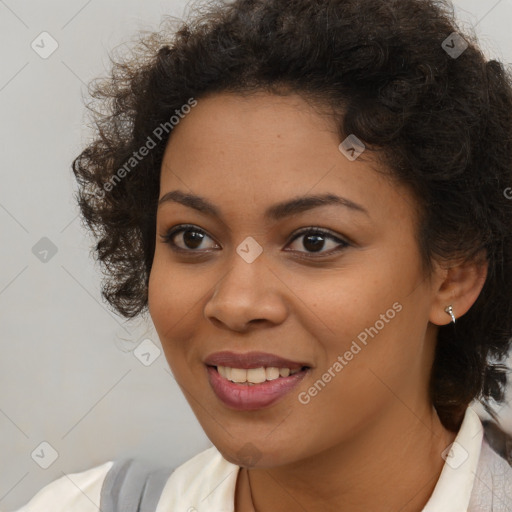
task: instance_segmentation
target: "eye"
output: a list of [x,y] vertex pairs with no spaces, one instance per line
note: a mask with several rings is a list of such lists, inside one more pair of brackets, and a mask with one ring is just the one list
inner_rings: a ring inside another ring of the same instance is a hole
[[[192,225],[178,225],[171,229],[165,235],[160,235],[163,242],[169,244],[174,251],[181,252],[194,252],[194,250],[199,248],[205,238],[210,238],[204,231]],[[186,246],[182,247],[176,243],[175,238],[182,241],[180,242]],[[177,237],[178,233],[183,235],[181,237]]]
[[[338,252],[351,245],[350,243],[337,237],[325,230],[315,227],[308,227],[295,234],[291,241],[288,245],[303,237],[302,247],[306,249],[306,255],[310,254],[319,253],[323,255]],[[169,244],[173,251],[191,254],[195,252],[199,253],[209,251],[200,251],[201,246],[206,238],[212,239],[203,230],[193,225],[178,225],[169,230],[166,234],[160,236],[163,242]],[[325,244],[325,240],[329,240],[334,243],[334,249],[327,251],[321,252]],[[213,248],[219,248],[218,244]],[[300,250],[295,252],[301,252]]]
[[[344,240],[335,236],[329,232],[320,228],[316,228],[309,227],[302,230],[295,234],[291,242],[294,242],[303,236],[303,240],[301,245],[309,251],[304,254],[309,254],[320,253],[322,255],[326,255],[338,252],[351,245],[351,244]],[[336,242],[333,249],[319,253],[325,246],[325,240],[328,240]]]

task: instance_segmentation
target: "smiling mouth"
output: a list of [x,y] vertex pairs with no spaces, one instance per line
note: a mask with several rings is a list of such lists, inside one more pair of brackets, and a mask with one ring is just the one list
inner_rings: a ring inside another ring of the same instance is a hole
[[236,368],[221,366],[205,365],[210,385],[219,400],[226,406],[232,409],[243,411],[253,411],[267,407],[279,401],[291,392],[311,371],[310,366],[299,366],[293,369],[276,367]]

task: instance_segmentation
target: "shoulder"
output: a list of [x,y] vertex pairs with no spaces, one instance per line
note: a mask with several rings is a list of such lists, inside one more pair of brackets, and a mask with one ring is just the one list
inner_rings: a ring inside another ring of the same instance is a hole
[[[100,512],[138,512],[142,510],[189,510],[191,503],[196,503],[196,511],[211,510],[202,506],[216,505],[212,508],[220,510],[233,500],[238,467],[225,460],[214,446],[196,455],[177,468],[157,466],[150,462],[140,459],[116,459],[82,472],[65,475],[44,487],[24,506],[14,512]],[[219,490],[206,500],[207,504],[201,503],[204,498],[204,489],[218,486]],[[219,487],[219,478],[226,481]]]
[[473,486],[469,511],[488,510],[492,510],[496,512],[510,512],[512,509],[512,467],[508,461],[503,455],[496,451],[496,447],[491,446],[485,436],[482,440],[481,450]]
[[482,445],[477,474],[492,476],[495,480],[499,478],[505,482],[512,483],[512,467],[507,459],[503,457],[503,455],[499,453],[489,443],[485,436],[482,441]]
[[165,484],[156,512],[162,512],[172,510],[193,510],[197,512],[207,512],[225,510],[232,510],[237,478],[240,467],[226,460],[214,445],[191,458],[175,469]]
[[15,512],[46,512],[50,510],[53,512],[98,512],[100,505],[101,491],[106,475],[114,464],[113,460],[81,472],[67,474],[61,477],[42,488],[30,501]]

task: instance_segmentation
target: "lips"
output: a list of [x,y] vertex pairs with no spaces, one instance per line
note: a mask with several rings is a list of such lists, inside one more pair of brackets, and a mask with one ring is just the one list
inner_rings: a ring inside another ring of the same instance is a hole
[[[288,394],[310,373],[311,365],[306,362],[296,361],[273,354],[262,352],[256,352],[236,353],[228,351],[212,353],[204,360],[210,385],[219,400],[226,406],[233,409],[244,411],[252,411],[267,407],[277,402]],[[259,383],[237,382],[231,382],[230,377],[235,370],[239,373],[247,370],[246,379],[251,380],[248,374],[258,368],[273,369],[272,374],[277,369],[285,369],[284,374],[262,382],[252,374],[252,378]]]
[[307,376],[310,370],[304,370],[284,378],[280,377],[274,380],[252,385],[234,383],[223,377],[219,373],[213,366],[207,366],[208,381],[216,396],[223,404],[229,408],[241,411],[255,411],[272,405],[284,398],[287,395]]
[[223,351],[214,353],[208,356],[203,362],[208,366],[225,366],[234,368],[249,369],[264,367],[271,367],[296,369],[300,369],[311,366],[306,362],[293,361],[270,353],[260,352],[256,352],[236,353],[228,351]]

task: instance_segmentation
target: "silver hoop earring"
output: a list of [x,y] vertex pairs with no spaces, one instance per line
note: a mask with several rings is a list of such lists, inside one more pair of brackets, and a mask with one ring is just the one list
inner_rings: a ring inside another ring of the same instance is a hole
[[453,313],[453,310],[452,305],[450,305],[445,308],[445,312],[450,315],[453,323],[455,324],[456,319]]

